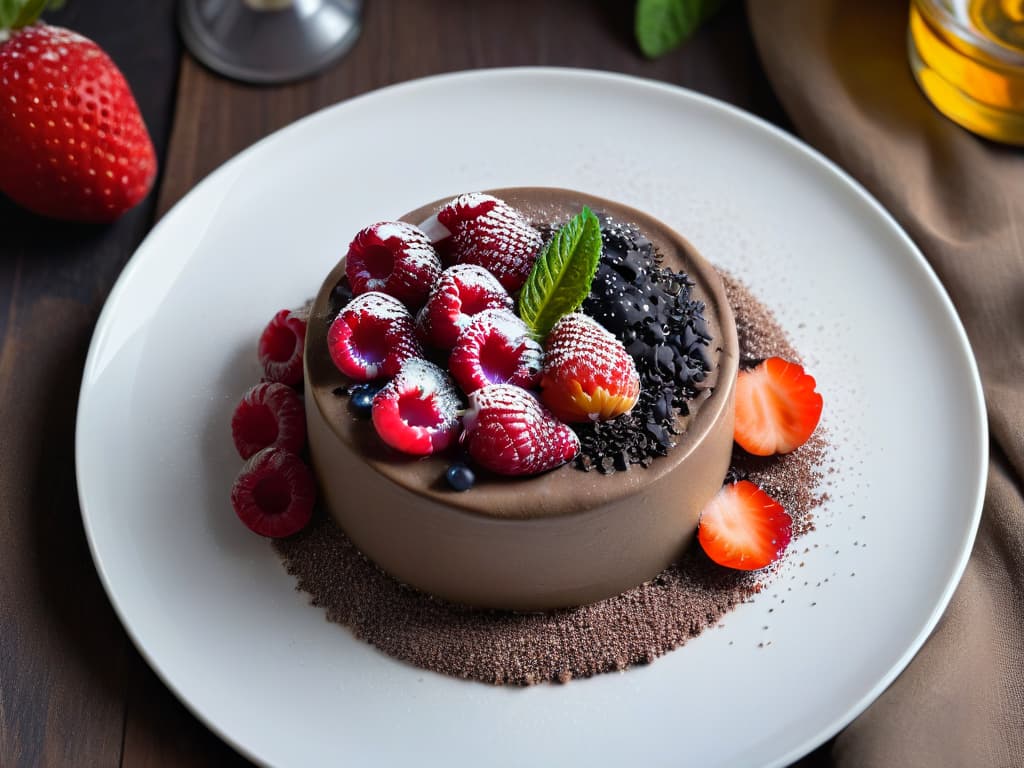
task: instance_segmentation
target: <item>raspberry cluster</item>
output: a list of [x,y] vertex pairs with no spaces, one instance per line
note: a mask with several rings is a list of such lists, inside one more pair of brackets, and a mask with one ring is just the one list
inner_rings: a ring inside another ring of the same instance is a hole
[[[516,314],[514,294],[527,281],[544,243],[542,234],[518,211],[490,195],[468,194],[454,199],[418,227],[396,222],[380,222],[359,232],[348,248],[345,279],[332,291],[330,311],[335,314],[327,338],[329,354],[339,371],[358,384],[347,389],[353,410],[371,419],[380,439],[403,454],[426,455],[442,451],[458,440],[475,465],[503,475],[522,476],[546,471],[577,456],[580,445],[571,423],[611,419],[632,409],[640,393],[640,380],[633,361],[621,342],[588,315],[569,312],[542,339]],[[473,483],[461,465],[448,474],[449,485],[461,491]],[[382,377],[391,383],[376,387]]]
[[263,381],[250,388],[236,407],[231,422],[232,437],[237,451],[246,462],[232,486],[231,499],[236,514],[251,530],[263,536],[284,537],[296,533],[307,525],[312,516],[316,491],[312,473],[302,456],[306,447],[306,424],[302,396],[297,390],[303,384],[303,351],[307,325],[305,313],[280,310],[263,330],[258,343],[258,357],[264,373]]

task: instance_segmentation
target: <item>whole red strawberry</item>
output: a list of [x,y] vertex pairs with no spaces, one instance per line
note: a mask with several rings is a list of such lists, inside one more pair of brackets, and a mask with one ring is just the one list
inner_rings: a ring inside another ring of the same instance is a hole
[[119,69],[94,42],[72,31],[39,23],[0,35],[0,73],[0,190],[18,204],[39,214],[62,219],[98,221],[113,220],[141,201],[150,189],[158,167],[154,149],[132,93]]
[[579,312],[562,317],[555,325],[545,341],[544,362],[541,380],[542,401],[561,421],[582,422],[612,419],[631,410],[637,401],[640,393],[640,379],[634,363],[620,341],[592,318]]

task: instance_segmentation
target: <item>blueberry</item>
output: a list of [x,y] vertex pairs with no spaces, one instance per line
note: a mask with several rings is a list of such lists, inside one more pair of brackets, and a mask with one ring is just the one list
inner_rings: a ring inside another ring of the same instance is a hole
[[369,418],[371,414],[373,399],[376,394],[380,389],[379,385],[371,384],[360,384],[351,388],[350,393],[350,405],[353,411],[359,416],[365,418]]
[[453,489],[460,492],[468,490],[475,484],[475,474],[467,465],[460,463],[450,465],[446,472],[446,480]]

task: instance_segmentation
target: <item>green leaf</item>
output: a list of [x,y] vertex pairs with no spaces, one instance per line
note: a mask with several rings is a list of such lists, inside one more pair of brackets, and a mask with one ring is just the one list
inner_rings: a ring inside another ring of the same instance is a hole
[[5,30],[11,28],[21,9],[21,0],[0,0],[0,30]]
[[47,0],[28,0],[22,7],[20,12],[12,27],[16,29],[33,24],[39,17],[47,4]]
[[637,41],[643,53],[650,58],[661,56],[679,45],[691,36],[703,22],[720,7],[722,0],[638,0],[636,7],[635,22],[635,33]]
[[44,10],[49,9],[54,10],[59,8],[64,4],[64,0],[0,0],[0,30],[17,29],[30,25],[36,22]]
[[589,293],[602,251],[602,241],[599,220],[589,208],[585,207],[556,232],[538,257],[528,278],[522,289],[519,300],[519,315],[537,338],[545,338],[560,317],[577,310]]

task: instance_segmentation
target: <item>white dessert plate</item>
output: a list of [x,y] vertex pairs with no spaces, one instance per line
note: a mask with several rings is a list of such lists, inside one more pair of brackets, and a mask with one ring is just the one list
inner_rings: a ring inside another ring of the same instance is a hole
[[[256,762],[274,765],[645,765],[784,765],[826,740],[869,705],[903,669],[937,623],[965,566],[979,519],[987,464],[986,422],[976,366],[954,309],[921,255],[889,215],[844,173],[792,137],[734,108],[676,87],[610,74],[560,69],[511,69],[440,76],[395,86],[334,106],[275,134],[239,155],[200,184],[163,219],[134,255],[107,302],[92,341],[81,390],[76,447],[79,490],[85,526],[99,574],[128,633],[164,681],[214,731]],[[244,529],[229,507],[229,487],[241,464],[230,441],[229,418],[240,395],[258,379],[255,340],[272,313],[310,298],[358,228],[460,191],[521,185],[573,187],[647,210],[684,233],[709,259],[741,276],[777,312],[818,380],[833,448],[828,502],[769,588],[689,644],[648,666],[559,685],[513,690],[451,679],[393,661],[330,622],[297,591],[268,543]]]

